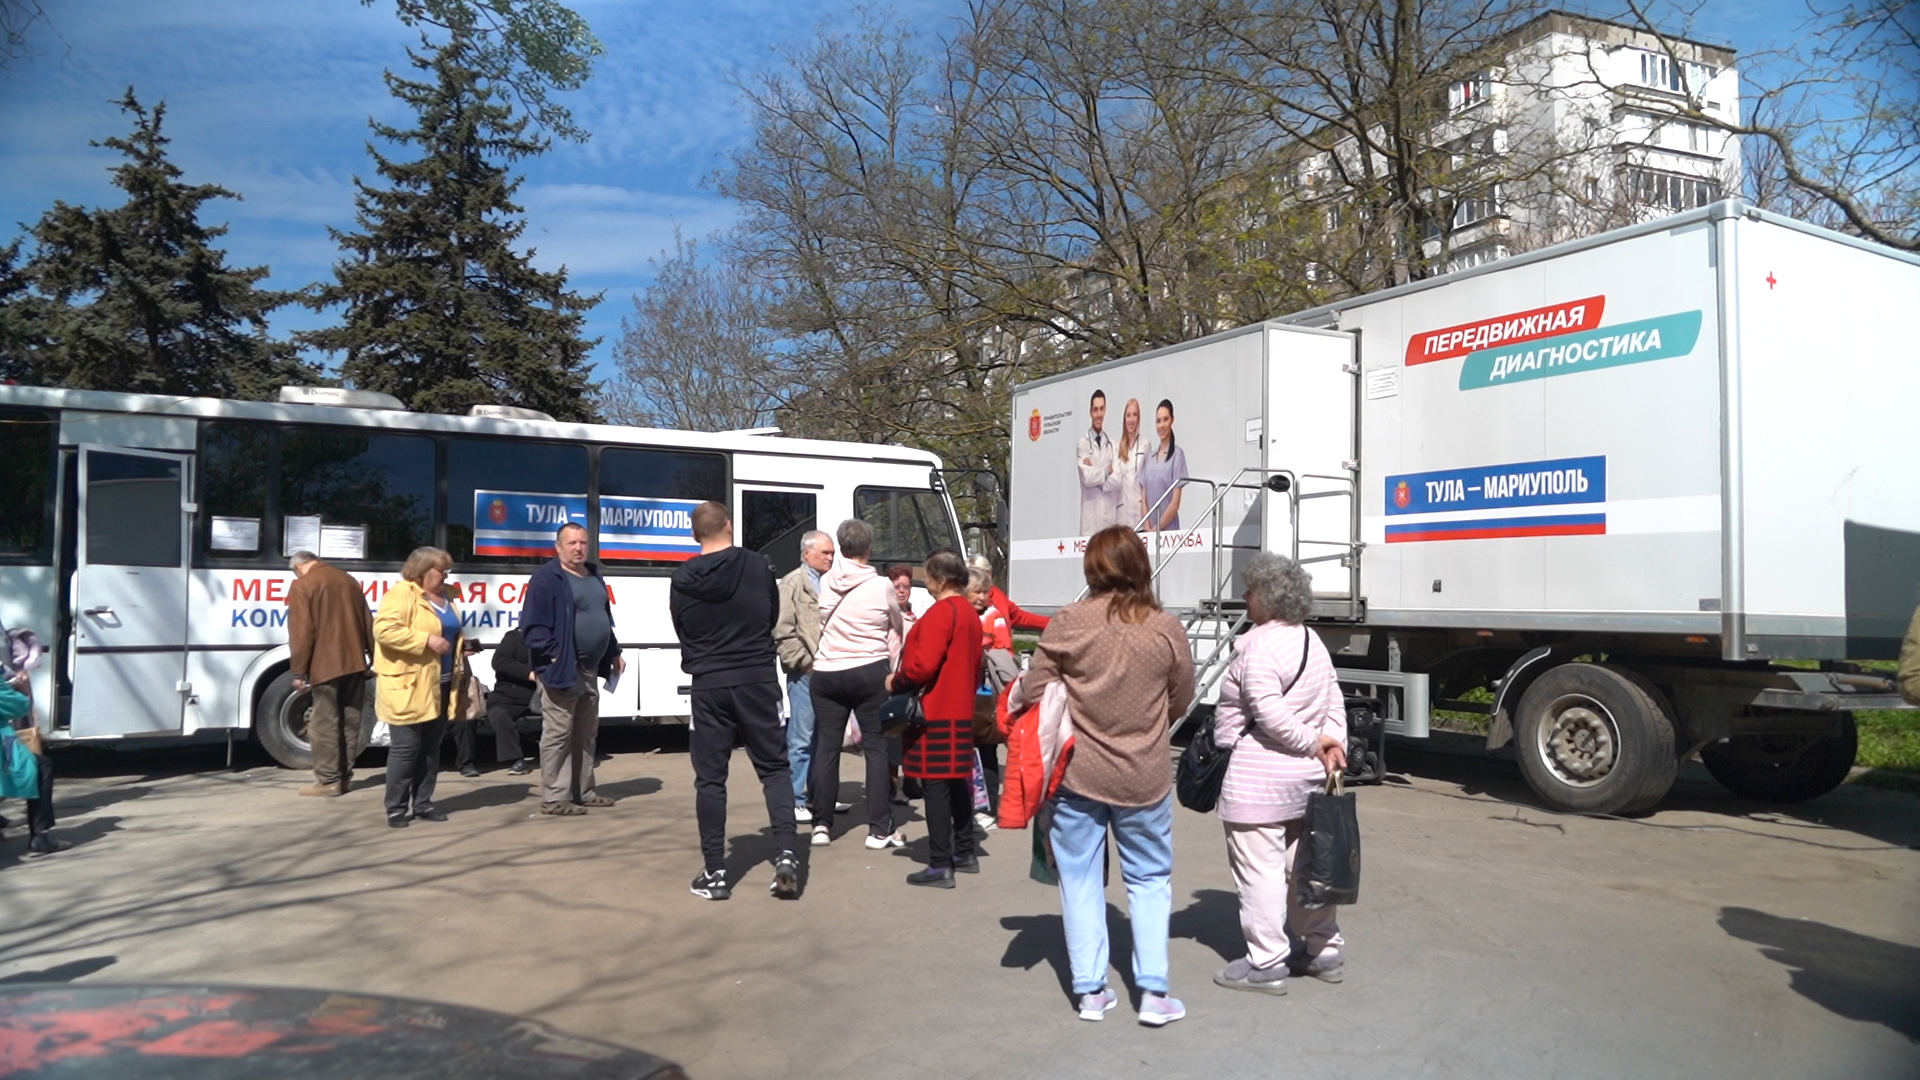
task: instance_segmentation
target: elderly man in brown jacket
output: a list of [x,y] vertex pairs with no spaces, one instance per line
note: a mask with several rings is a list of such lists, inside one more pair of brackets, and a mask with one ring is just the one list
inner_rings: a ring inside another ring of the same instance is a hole
[[297,578],[287,594],[291,667],[296,692],[312,690],[307,733],[312,752],[315,782],[299,790],[301,796],[330,797],[348,791],[362,717],[362,701],[374,642],[370,610],[360,584],[348,574],[305,550],[294,553],[289,562]]

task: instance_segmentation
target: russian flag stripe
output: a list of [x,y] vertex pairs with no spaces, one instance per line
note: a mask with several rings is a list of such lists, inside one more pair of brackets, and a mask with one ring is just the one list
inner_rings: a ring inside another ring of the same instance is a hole
[[1424,522],[1412,524],[1387,526],[1385,540],[1389,543],[1575,535],[1604,535],[1607,531],[1605,514],[1585,514]]

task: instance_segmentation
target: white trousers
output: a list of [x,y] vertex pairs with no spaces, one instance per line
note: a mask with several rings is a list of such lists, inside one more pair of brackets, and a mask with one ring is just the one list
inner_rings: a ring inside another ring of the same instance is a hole
[[1270,969],[1284,964],[1296,949],[1310,961],[1345,944],[1337,925],[1335,905],[1311,909],[1300,907],[1290,886],[1304,830],[1304,818],[1282,823],[1251,826],[1223,821],[1230,865],[1239,895],[1242,931],[1248,945],[1247,960],[1256,969]]

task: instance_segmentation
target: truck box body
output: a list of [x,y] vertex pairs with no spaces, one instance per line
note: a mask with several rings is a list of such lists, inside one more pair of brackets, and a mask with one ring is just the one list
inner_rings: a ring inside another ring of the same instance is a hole
[[[1071,602],[1083,589],[1077,548],[1149,464],[1160,469],[1154,410],[1167,400],[1188,477],[1179,525],[1156,536],[1162,601],[1179,610],[1238,595],[1238,582],[1211,579],[1260,548],[1310,558],[1322,614],[1374,627],[1704,636],[1724,660],[1891,656],[1920,596],[1920,260],[1730,202],[1034,383],[1014,391],[1010,559],[1013,596],[1041,609]],[[1139,401],[1142,453],[1098,477],[1082,451],[1121,440],[1127,401]],[[1109,403],[1101,437],[1089,434],[1089,398],[1097,388]],[[1287,470],[1292,492],[1262,491],[1260,470]],[[1220,496],[1217,526],[1198,512]]]

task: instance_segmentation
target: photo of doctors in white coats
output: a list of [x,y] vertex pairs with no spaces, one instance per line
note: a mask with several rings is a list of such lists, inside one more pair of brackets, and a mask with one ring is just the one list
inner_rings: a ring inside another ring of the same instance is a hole
[[1108,432],[1109,402],[1103,390],[1094,390],[1088,408],[1089,427],[1077,440],[1076,451],[1080,496],[1080,535],[1087,536],[1115,523],[1143,531],[1180,528],[1179,503],[1182,493],[1173,486],[1188,475],[1184,451],[1178,448],[1173,431],[1174,410],[1170,400],[1161,400],[1156,407],[1154,434],[1142,437],[1142,405],[1138,398],[1130,398],[1123,404],[1118,435]]

